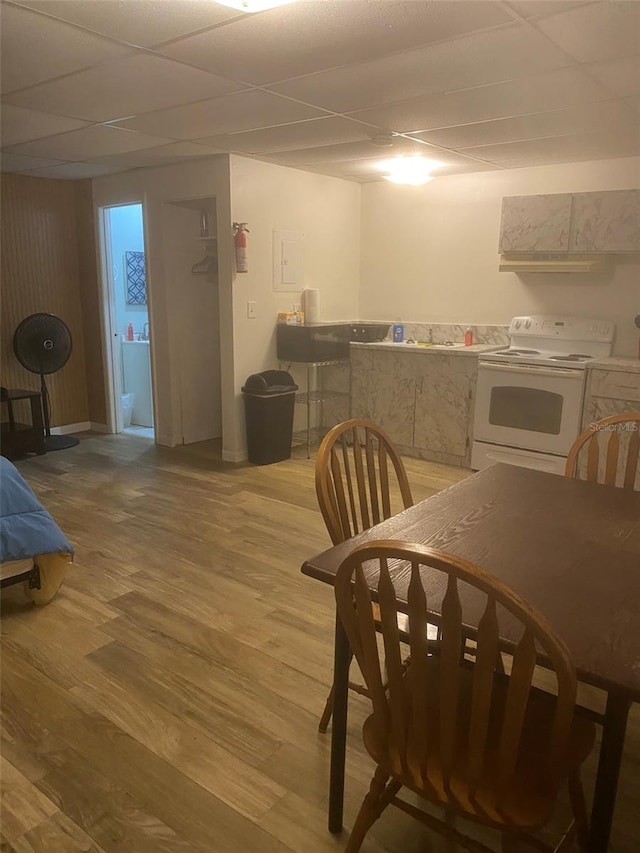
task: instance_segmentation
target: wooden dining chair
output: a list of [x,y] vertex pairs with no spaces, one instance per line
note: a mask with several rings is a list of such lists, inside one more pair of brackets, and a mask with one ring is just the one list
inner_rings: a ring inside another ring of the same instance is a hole
[[565,472],[565,476],[614,486],[618,485],[629,490],[640,490],[640,412],[632,412],[606,417],[591,424],[577,437],[568,454]]
[[[324,437],[316,457],[315,476],[316,493],[321,512],[333,544],[338,544],[382,521],[413,504],[411,490],[402,460],[388,435],[374,423],[363,419],[352,419],[334,426]],[[326,732],[333,711],[333,690],[332,686],[319,725],[319,731]],[[351,681],[350,689],[368,696],[367,689]]]
[[[375,775],[354,824],[345,853],[358,853],[367,831],[390,803],[467,850],[491,852],[490,848],[462,833],[455,825],[456,816],[499,831],[505,853],[550,821],[560,787],[568,786],[574,818],[558,846],[552,848],[535,838],[539,850],[567,850],[576,835],[582,849],[586,849],[588,824],[579,768],[594,746],[595,724],[575,715],[577,678],[568,650],[538,612],[498,579],[466,560],[423,546],[383,540],[360,546],[344,560],[334,583],[338,611],[372,699],[373,711],[363,725],[364,746],[376,763]],[[406,591],[410,661],[403,660],[404,645],[399,642],[397,623],[398,605],[392,578],[402,576]],[[540,655],[555,678],[555,694],[536,689],[531,682]],[[427,625],[430,612],[440,613],[440,654],[427,656]],[[475,662],[469,662],[459,654],[465,626],[477,625]],[[398,796],[403,787],[444,810],[445,821]],[[508,676],[495,669],[500,638],[511,640],[511,670]],[[371,609],[372,597],[367,579],[377,590],[384,650],[380,648]]]

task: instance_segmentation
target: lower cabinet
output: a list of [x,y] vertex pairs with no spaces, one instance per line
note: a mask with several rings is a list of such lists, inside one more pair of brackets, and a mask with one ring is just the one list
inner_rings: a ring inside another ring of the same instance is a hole
[[411,448],[413,444],[416,374],[416,365],[427,357],[410,353],[352,348],[351,368],[352,372],[351,384],[352,402],[351,407],[352,417],[369,419],[385,430],[396,445]]
[[433,457],[445,461],[450,461],[448,457],[453,456],[468,462],[471,441],[473,392],[477,377],[477,359],[458,356],[435,355],[424,358],[424,368],[416,386],[416,393],[413,446],[417,449],[426,450],[439,455]]
[[477,376],[477,358],[421,352],[389,352],[352,347],[351,354],[351,416],[369,419],[383,428],[402,453],[461,466],[468,465],[470,460],[470,439],[473,421],[473,392]]
[[640,411],[640,373],[627,372],[618,370],[594,369],[589,371],[586,390],[582,425],[583,429],[593,422],[615,414]]

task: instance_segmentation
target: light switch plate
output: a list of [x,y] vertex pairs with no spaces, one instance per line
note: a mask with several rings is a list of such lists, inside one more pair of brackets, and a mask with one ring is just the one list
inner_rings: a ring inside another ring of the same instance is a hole
[[256,319],[256,301],[247,301],[247,319]]

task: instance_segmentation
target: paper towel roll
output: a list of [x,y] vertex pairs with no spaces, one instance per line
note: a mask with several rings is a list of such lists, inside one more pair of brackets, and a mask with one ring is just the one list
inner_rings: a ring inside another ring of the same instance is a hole
[[314,288],[303,289],[303,307],[305,318],[305,322],[309,323],[318,322],[319,320],[319,290]]

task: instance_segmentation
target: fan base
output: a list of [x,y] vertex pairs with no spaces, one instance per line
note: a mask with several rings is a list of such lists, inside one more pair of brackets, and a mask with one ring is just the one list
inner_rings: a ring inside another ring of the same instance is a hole
[[54,451],[66,449],[73,447],[79,444],[79,439],[72,436],[64,435],[51,435],[47,436],[46,435],[44,440],[46,451]]

